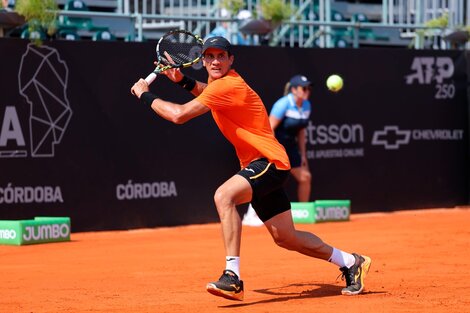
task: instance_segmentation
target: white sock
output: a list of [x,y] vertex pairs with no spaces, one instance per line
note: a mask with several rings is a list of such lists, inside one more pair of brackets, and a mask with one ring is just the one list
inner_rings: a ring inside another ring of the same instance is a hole
[[236,256],[226,256],[226,265],[225,269],[233,271],[238,277],[240,280],[240,271],[239,266],[240,268],[240,257]]
[[349,268],[354,265],[355,261],[355,259],[353,255],[342,251],[333,247],[333,252],[331,256],[328,261],[340,267],[345,267]]

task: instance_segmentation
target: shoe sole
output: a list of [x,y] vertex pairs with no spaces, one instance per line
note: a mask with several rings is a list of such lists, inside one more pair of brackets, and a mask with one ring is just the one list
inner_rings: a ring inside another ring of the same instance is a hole
[[206,286],[207,291],[212,294],[216,296],[222,297],[226,299],[240,301],[242,301],[244,297],[244,293],[243,290],[237,293],[220,289],[215,286],[214,284],[210,283]]
[[360,280],[361,280],[361,289],[357,291],[352,292],[348,290],[342,290],[342,294],[345,295],[351,296],[352,295],[356,295],[362,292],[364,288],[364,279],[368,273],[372,262],[370,257],[362,255],[363,259],[364,257],[364,261],[361,265],[362,273]]

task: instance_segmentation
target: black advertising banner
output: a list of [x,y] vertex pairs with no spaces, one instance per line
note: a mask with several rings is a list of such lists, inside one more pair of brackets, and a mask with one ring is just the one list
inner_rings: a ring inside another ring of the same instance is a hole
[[[400,49],[341,49],[337,50],[319,49],[292,49],[279,52],[278,59],[287,60],[286,67],[276,68],[276,74],[269,76],[287,78],[299,72],[310,77],[314,84],[311,100],[313,105],[311,121],[307,129],[308,157],[313,176],[312,191],[314,199],[352,199],[352,212],[378,210],[385,211],[409,208],[448,206],[467,203],[468,177],[468,116],[466,60],[461,51],[416,51]],[[343,77],[346,86],[338,93],[331,93],[324,84],[328,76],[336,72]],[[264,90],[276,90],[275,94],[266,92],[264,98],[269,107],[281,94],[284,82],[275,82],[271,80]],[[295,197],[295,192],[290,188],[291,195]]]
[[[130,94],[130,88],[137,78],[146,76],[153,66],[154,43],[55,41],[37,47],[19,39],[0,39],[0,56],[3,61],[0,74],[0,219],[28,219],[38,216],[70,216],[73,231],[121,229],[214,222],[218,220],[212,197],[217,187],[239,169],[233,149],[218,130],[209,113],[182,125],[175,125],[162,119]],[[467,66],[465,55],[458,51],[418,51],[395,49],[292,49],[261,47],[235,47],[235,68],[260,95],[268,108],[282,95],[284,84],[293,74],[305,74],[315,83],[311,99],[313,107],[311,120],[307,129],[308,157],[313,176],[312,199],[350,199],[352,212],[387,211],[402,209],[459,205],[468,203],[468,145]],[[161,98],[181,103],[191,99],[191,95],[162,76],[151,87]],[[331,93],[325,86],[326,77],[335,72],[344,78],[345,86],[339,93]],[[186,73],[201,80],[207,79],[204,69],[199,64]],[[287,187],[296,202],[293,181]]]
[[[1,70],[1,82],[0,121],[2,121],[0,145],[0,219],[29,218],[36,216],[70,216],[73,231],[104,229],[115,229],[213,222],[218,217],[212,200],[216,187],[237,170],[238,164],[231,147],[218,131],[209,114],[179,127],[159,118],[153,111],[130,94],[130,88],[135,80],[153,71],[154,45],[99,42],[54,42],[38,48],[21,40],[0,40],[0,56],[7,60]],[[160,85],[160,96],[170,99],[174,93],[178,94],[177,100],[191,99],[190,94],[161,78],[153,84]]]

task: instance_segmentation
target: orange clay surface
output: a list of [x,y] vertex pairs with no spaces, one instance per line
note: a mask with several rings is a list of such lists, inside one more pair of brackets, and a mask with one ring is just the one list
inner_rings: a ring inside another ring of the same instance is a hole
[[71,242],[43,244],[27,246],[0,246],[1,277],[0,282],[0,313],[27,312],[185,312],[243,312],[258,313],[270,312],[321,313],[362,312],[470,312],[470,208],[457,208],[363,214],[352,214],[350,222],[298,225],[299,229],[314,232],[325,241],[346,251],[366,254],[372,258],[372,266],[366,281],[364,294],[357,296],[343,296],[339,294],[344,284],[337,276],[340,272],[334,265],[279,248],[273,242],[264,227],[243,227],[241,274],[245,284],[245,301],[239,302],[216,297],[206,292],[205,283],[218,279],[225,264],[219,224],[107,232],[73,233]]

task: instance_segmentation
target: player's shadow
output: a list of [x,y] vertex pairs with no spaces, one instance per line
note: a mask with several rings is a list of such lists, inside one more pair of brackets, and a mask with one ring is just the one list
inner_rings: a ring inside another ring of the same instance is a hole
[[[341,290],[343,286],[329,284],[313,283],[300,283],[296,284],[292,284],[280,287],[252,290],[255,292],[267,295],[272,295],[272,298],[258,301],[240,303],[222,306],[219,307],[223,308],[228,308],[241,307],[259,304],[282,302],[294,300],[314,298],[318,298],[331,297],[341,295]],[[292,291],[293,288],[304,289],[301,291]],[[369,294],[375,292],[366,292],[363,294]]]

